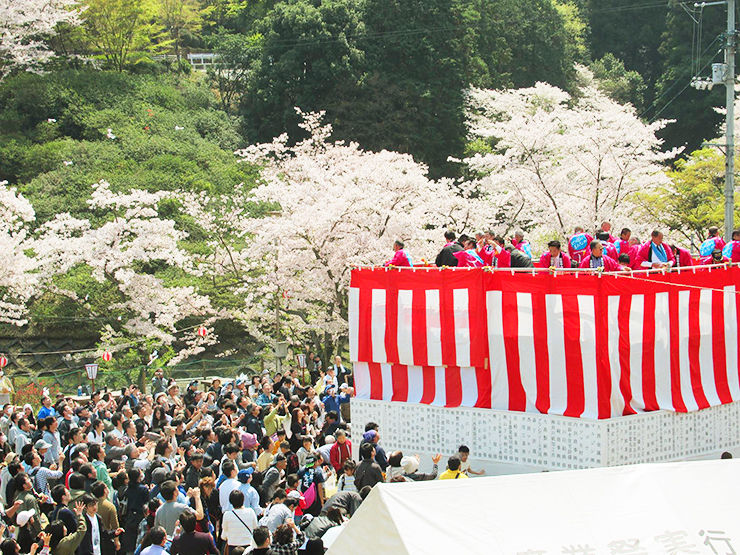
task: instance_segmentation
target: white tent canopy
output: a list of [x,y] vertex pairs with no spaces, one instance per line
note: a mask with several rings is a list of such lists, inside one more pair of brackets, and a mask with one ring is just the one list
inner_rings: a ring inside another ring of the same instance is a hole
[[378,484],[366,499],[328,551],[328,555],[415,555],[471,553],[513,555],[553,555],[680,554],[733,555],[740,551],[740,460],[719,460],[646,465],[472,479],[408,483]]

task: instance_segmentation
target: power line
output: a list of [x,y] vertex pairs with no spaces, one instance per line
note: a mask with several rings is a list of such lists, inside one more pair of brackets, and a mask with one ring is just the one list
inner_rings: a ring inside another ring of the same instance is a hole
[[[675,79],[673,83],[656,98],[651,106],[647,107],[637,118],[641,119],[652,109],[654,109],[655,102],[656,102],[666,95],[678,85],[681,81],[687,77],[689,73],[694,73],[694,66],[689,70],[685,71]],[[719,34],[706,48],[702,54],[703,57],[721,37]],[[717,54],[715,54],[707,65],[709,65],[714,58],[716,58]],[[697,75],[702,72],[704,68],[696,72]],[[660,113],[665,109],[665,105],[659,112]],[[684,88],[681,92],[683,92]]]
[[[650,121],[651,123],[657,119],[659,115],[689,87],[691,86],[691,82],[689,82],[667,103],[652,117]],[[704,69],[711,65],[714,60],[722,51],[718,51],[705,65],[696,73],[702,73]]]

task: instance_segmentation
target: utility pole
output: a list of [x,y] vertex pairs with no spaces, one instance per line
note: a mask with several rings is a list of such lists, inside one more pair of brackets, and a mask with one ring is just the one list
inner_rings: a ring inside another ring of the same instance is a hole
[[727,0],[727,30],[725,48],[725,57],[726,71],[725,78],[727,111],[726,118],[726,151],[725,194],[725,238],[728,242],[732,240],[732,234],[734,227],[734,185],[735,149],[734,132],[735,72],[735,18],[736,0]]
[[723,64],[712,64],[712,79],[694,76],[691,84],[698,90],[712,89],[714,84],[724,84],[726,88],[726,137],[725,144],[721,145],[709,143],[705,145],[723,147],[726,158],[724,195],[725,199],[724,226],[725,238],[728,242],[731,240],[734,227],[734,186],[735,152],[734,129],[735,73],[736,25],[735,11],[736,7],[736,0],[722,0],[713,2],[698,2],[694,4],[695,9],[718,5],[727,5],[727,28],[724,39],[725,60]]

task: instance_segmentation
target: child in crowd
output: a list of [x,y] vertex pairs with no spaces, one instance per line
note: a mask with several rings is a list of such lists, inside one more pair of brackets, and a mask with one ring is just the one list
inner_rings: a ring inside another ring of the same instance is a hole
[[461,445],[458,450],[457,456],[459,457],[461,461],[460,470],[463,474],[468,475],[481,475],[485,474],[485,470],[476,471],[471,468],[469,460],[470,449],[465,445]]
[[337,491],[347,491],[356,492],[358,491],[355,485],[355,475],[356,465],[355,461],[349,459],[344,462],[342,467],[344,472],[337,482]]

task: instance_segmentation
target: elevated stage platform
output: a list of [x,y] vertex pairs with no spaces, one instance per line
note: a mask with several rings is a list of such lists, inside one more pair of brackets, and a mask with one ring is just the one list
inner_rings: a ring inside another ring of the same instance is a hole
[[551,273],[545,270],[525,272],[439,269],[403,270],[364,269],[353,272],[350,294],[350,351],[355,370],[356,398],[351,406],[355,431],[369,421],[378,422],[385,451],[451,455],[461,443],[469,446],[477,465],[514,472],[570,469],[719,457],[723,451],[740,452],[740,338],[739,267],[731,266],[622,274]]

